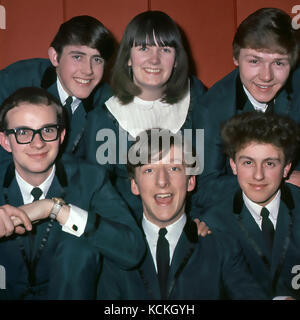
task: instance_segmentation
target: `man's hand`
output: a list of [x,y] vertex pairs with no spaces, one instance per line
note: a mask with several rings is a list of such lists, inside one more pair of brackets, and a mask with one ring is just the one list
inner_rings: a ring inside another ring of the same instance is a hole
[[27,214],[29,218],[32,222],[45,219],[49,216],[51,209],[53,205],[53,201],[49,199],[42,199],[44,200],[40,200],[18,207],[21,209]]
[[290,176],[288,180],[285,181],[292,184],[293,184],[299,187],[300,187],[300,171],[293,171]]
[[206,222],[199,222],[201,221],[197,218],[195,219],[194,220],[195,224],[196,223],[198,231],[198,236],[200,236],[200,234],[203,238],[204,237],[208,234],[209,234],[213,233],[211,231],[205,223]]
[[30,220],[24,211],[19,208],[14,207],[10,205],[4,205],[0,207],[0,238],[9,236],[14,232],[19,233],[17,234],[22,234],[26,231],[24,230],[30,231],[32,230],[32,226]]

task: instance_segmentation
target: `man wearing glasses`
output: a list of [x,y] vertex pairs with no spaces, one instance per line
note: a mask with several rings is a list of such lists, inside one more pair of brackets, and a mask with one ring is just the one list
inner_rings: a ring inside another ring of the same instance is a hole
[[[105,171],[98,166],[66,160],[62,163],[57,159],[60,146],[65,138],[65,131],[63,112],[60,103],[44,89],[30,87],[20,89],[3,102],[0,113],[0,145],[13,155],[13,163],[0,163],[0,264],[6,270],[6,290],[0,290],[0,299],[45,299],[49,297],[48,283],[51,278],[51,263],[57,251],[63,250],[65,242],[71,241],[80,255],[80,260],[72,270],[68,270],[72,283],[76,284],[77,270],[81,270],[83,264],[92,254],[94,263],[85,275],[86,291],[75,285],[72,292],[64,291],[67,295],[57,298],[93,298],[94,288],[100,267],[100,255],[103,254],[125,268],[131,268],[137,264],[143,253],[144,245],[141,233],[125,205],[107,180]],[[55,290],[69,286],[63,279],[52,287],[51,297],[56,299]],[[60,267],[62,271],[69,252],[65,252],[65,260]]]

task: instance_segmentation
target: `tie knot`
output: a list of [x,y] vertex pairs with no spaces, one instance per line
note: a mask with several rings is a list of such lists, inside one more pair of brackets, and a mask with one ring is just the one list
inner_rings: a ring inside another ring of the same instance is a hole
[[267,208],[263,207],[261,211],[261,216],[264,218],[268,218],[270,212],[269,212]]
[[65,103],[65,107],[68,107],[66,108],[70,107],[73,101],[73,100],[72,96],[70,96],[66,99]]
[[168,232],[166,228],[161,228],[159,231],[159,236],[161,237],[165,237],[165,236],[167,233]]
[[34,198],[33,202],[34,201],[40,200],[39,199],[42,194],[43,194],[42,190],[38,187],[36,187],[32,189],[31,194]]

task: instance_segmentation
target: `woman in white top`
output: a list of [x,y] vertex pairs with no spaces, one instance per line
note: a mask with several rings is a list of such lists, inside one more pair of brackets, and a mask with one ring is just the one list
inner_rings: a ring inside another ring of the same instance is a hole
[[153,128],[167,129],[174,133],[184,129],[193,129],[192,123],[197,121],[193,118],[193,109],[197,107],[199,98],[205,91],[202,82],[189,74],[189,66],[187,54],[184,48],[180,32],[175,22],[165,13],[158,11],[146,11],[133,18],[126,28],[120,46],[112,74],[111,84],[114,94],[102,107],[98,107],[89,113],[86,131],[81,142],[81,150],[84,154],[84,159],[106,165],[113,183],[128,204],[135,213],[141,212],[142,208],[139,199],[131,194],[129,181],[126,168],[127,151],[131,141],[135,139],[140,132]]

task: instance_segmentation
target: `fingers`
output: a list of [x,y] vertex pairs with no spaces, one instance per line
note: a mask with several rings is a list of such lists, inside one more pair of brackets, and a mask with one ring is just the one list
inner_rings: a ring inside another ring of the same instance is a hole
[[198,231],[198,235],[204,237],[207,235],[212,233],[208,226],[202,221],[201,223],[200,220],[196,218],[195,220],[194,218],[194,222],[196,223]]
[[[15,230],[15,226],[16,227],[20,225],[24,225],[25,228],[24,231],[26,230],[30,231],[32,228],[31,222],[30,220],[23,210],[20,209],[9,205],[5,205],[0,207],[0,237],[6,236],[10,236]],[[22,227],[19,227],[21,228],[17,228],[18,232],[22,232]]]

